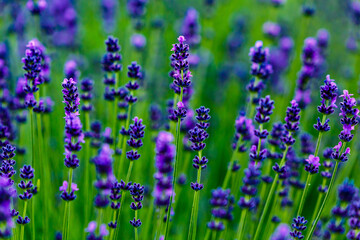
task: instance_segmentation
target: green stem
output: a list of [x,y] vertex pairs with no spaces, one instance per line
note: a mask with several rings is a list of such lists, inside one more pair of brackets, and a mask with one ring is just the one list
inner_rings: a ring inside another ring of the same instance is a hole
[[237,150],[239,146],[240,138],[237,143],[236,147],[232,154],[231,159],[229,163],[225,177],[223,182],[222,189],[226,189],[226,188],[228,185],[231,175],[233,163],[234,163],[236,154],[237,152]]
[[[135,240],[138,240],[138,233],[137,228],[134,228],[135,232]],[[137,221],[137,212],[135,209],[135,218]]]
[[[44,184],[45,189],[52,189],[49,187],[50,181],[47,174],[47,173],[49,169],[48,166],[48,162],[43,162],[43,157],[42,159],[43,154],[41,154],[42,149],[44,149],[43,142],[42,127],[41,116],[39,112],[37,115],[36,113],[37,126],[38,150],[39,154],[38,155],[39,161],[39,165],[44,167],[40,167],[40,172],[41,174],[39,178]],[[47,205],[47,198],[45,192],[46,191],[40,191],[40,195],[42,196],[43,204],[44,204],[43,209],[44,218],[43,225],[44,236],[46,240],[47,238],[47,233],[48,227],[47,228],[48,219],[47,221],[48,217],[47,210],[48,212]]]
[[[194,206],[194,215],[193,219],[191,219],[192,224],[193,222],[192,240],[195,240],[196,238],[197,224],[198,216],[199,200],[200,196],[200,192],[199,191],[195,191],[194,196],[194,201],[195,199]],[[197,172],[197,181],[200,185],[201,177],[201,167],[200,167]],[[199,159],[201,159],[201,150],[199,153]],[[190,230],[189,228],[189,232],[190,234]],[[191,228],[191,223],[190,226]]]
[[[85,181],[84,192],[85,198],[83,199],[90,199],[90,191],[89,187],[90,175],[89,171],[90,171],[89,167],[90,155],[90,138],[89,138],[85,140],[85,144],[84,155],[85,153],[84,161],[84,165],[85,177],[84,175]],[[91,201],[85,201],[85,217],[84,221],[85,225],[87,223],[89,219],[89,215],[91,203]],[[90,118],[88,110],[86,113],[85,111],[85,127],[86,131],[89,131],[90,129]]]
[[144,237],[145,236],[150,236],[152,235],[149,235],[150,227],[153,224],[151,220],[152,219],[154,214],[153,215],[154,211],[154,200],[153,198],[151,199],[150,208],[148,210],[147,214],[147,218],[145,219],[147,219],[145,228],[143,232]]
[[130,161],[129,168],[128,166],[128,171],[126,177],[126,183],[128,183],[129,182],[132,170],[134,161]]
[[315,209],[312,216],[310,223],[312,223],[314,220],[316,216],[316,213],[318,213],[320,206],[323,195],[323,194],[321,191],[320,194],[317,199],[316,206],[315,204]]
[[309,171],[307,178],[305,186],[301,199],[300,204],[298,209],[297,214],[296,216],[300,216],[300,215],[302,212],[305,201],[306,195],[309,188],[311,184],[311,181],[312,175]]
[[[20,240],[24,240],[24,224],[21,224],[21,227]],[[24,204],[23,214],[23,218],[27,217],[26,216],[27,205],[27,201],[25,201]],[[35,231],[35,229],[32,230]]]
[[[262,229],[264,223],[265,217],[270,209],[269,209],[271,201],[271,198],[272,200],[274,194],[277,187],[277,183],[279,176],[277,173],[273,181],[270,191],[266,200],[263,212],[262,212],[258,226],[257,226],[255,234],[254,239],[255,240],[259,239],[259,235]],[[288,147],[287,145],[284,151],[282,159],[280,163],[280,169],[283,165],[284,166],[287,153],[289,149],[289,145]]]
[[[173,198],[173,197],[175,193],[175,179],[177,175],[177,165],[179,160],[180,144],[180,126],[181,120],[179,117],[178,120],[176,130],[176,137],[175,141],[176,149],[176,154],[175,158],[173,175],[172,180],[172,193],[170,197],[169,205],[168,209],[167,214],[165,229],[165,236],[164,240],[165,240],[169,239],[167,238],[169,229],[170,215]],[[179,101],[182,102],[183,96],[183,89],[181,86],[180,96]],[[174,105],[175,107],[175,102]]]
[[[120,160],[118,173],[120,177],[124,168],[126,153],[125,154],[126,148],[126,137],[123,135],[121,135],[121,146],[122,144],[121,151],[121,155]],[[127,110],[127,116],[125,128],[127,130],[129,129],[131,114],[131,110],[132,104],[129,103],[129,106]],[[119,142],[120,144],[120,141]]]
[[[330,193],[332,189],[335,177],[336,174],[338,169],[339,163],[339,161],[336,161],[335,167],[333,172],[331,180],[327,191],[324,199],[322,203],[318,213],[315,219],[314,223],[312,223],[312,226],[310,231],[306,239],[306,240],[310,240],[312,236],[314,231],[321,216],[323,210],[325,206]],[[344,144],[343,144],[344,146],[346,145]]]
[[35,166],[35,149],[34,144],[35,140],[34,131],[35,126],[34,125],[33,114],[33,110],[31,109],[29,110],[30,114],[30,118],[31,130],[31,137],[32,155],[31,164],[34,169],[36,169]]
[[[302,212],[308,190],[311,184],[311,179],[312,177],[310,172],[309,171],[307,178],[304,191],[302,193],[300,204],[298,209],[297,214],[296,216],[300,216],[300,215]],[[322,135],[323,132],[319,132],[317,141],[315,150],[314,155],[316,158],[318,155],[318,153],[321,141]],[[322,122],[322,124],[324,124],[326,120],[326,115],[323,115]]]
[[208,240],[210,238],[211,232],[212,230],[209,228],[208,227],[205,235],[204,240]]
[[97,219],[99,230],[100,232],[100,227],[102,223],[102,221],[103,209],[101,208],[99,208],[98,213],[98,218]]
[[66,240],[67,238],[66,230],[67,222],[66,224],[67,218],[67,211],[69,202],[67,201],[66,200],[64,209],[63,224],[62,239]]
[[[116,151],[116,146],[117,128],[117,115],[118,106],[117,108],[118,103],[118,99],[116,96],[114,100],[113,113],[114,115],[113,122],[114,120],[113,125],[112,131],[114,138],[114,151]],[[117,90],[119,83],[118,84],[118,79],[120,74],[118,73],[116,73],[115,76],[115,90]]]
[[242,208],[241,215],[238,227],[237,240],[242,240],[243,232],[244,227],[246,218],[247,216],[247,209],[245,209],[247,208],[243,209]]
[[[124,200],[126,196],[126,191],[123,191],[120,204],[120,208],[118,209],[117,218],[118,219],[117,224],[120,225],[121,213],[122,207],[124,203]],[[118,226],[115,231],[115,239],[119,239],[116,237],[118,236],[119,228]]]

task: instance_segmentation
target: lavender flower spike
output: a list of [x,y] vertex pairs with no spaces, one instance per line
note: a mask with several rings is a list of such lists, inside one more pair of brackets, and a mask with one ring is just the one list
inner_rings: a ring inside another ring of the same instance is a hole
[[155,165],[158,171],[154,175],[155,181],[156,179],[156,184],[153,192],[154,200],[155,205],[159,207],[168,207],[172,191],[172,184],[171,184],[173,168],[172,164],[174,160],[175,154],[175,147],[172,143],[174,139],[173,134],[166,132],[160,132],[156,139],[156,147],[155,152],[156,150]]
[[353,139],[353,134],[351,132],[358,123],[359,111],[357,108],[353,108],[356,106],[356,99],[351,97],[354,94],[349,94],[348,90],[344,90],[342,95],[339,96],[343,98],[343,102],[340,103],[341,108],[340,106],[341,113],[339,114],[342,118],[341,119],[341,124],[343,125],[343,129],[339,135],[339,139],[345,142],[349,142]]

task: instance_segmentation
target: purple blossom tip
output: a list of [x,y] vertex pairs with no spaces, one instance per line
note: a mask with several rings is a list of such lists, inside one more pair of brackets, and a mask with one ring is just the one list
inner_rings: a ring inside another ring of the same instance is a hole
[[[66,192],[68,188],[68,183],[67,181],[63,181],[63,185],[59,187],[59,191],[64,191]],[[76,183],[72,183],[71,186],[71,191],[77,191],[79,190]]]
[[178,40],[181,44],[186,41],[186,40],[184,36],[180,36],[179,35]]

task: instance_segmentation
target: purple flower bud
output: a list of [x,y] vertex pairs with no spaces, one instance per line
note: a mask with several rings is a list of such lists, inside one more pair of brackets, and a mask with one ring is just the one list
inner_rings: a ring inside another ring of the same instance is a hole
[[308,173],[313,174],[318,173],[320,165],[321,165],[319,161],[320,161],[320,158],[313,155],[309,155],[309,157],[305,160],[307,164],[305,166],[305,171],[310,172]]
[[27,9],[31,12],[31,14],[35,15],[39,15],[42,11],[44,11],[47,6],[47,2],[44,0],[36,0],[38,1],[32,0],[28,0],[28,2],[26,4]]
[[132,45],[136,50],[140,51],[144,49],[146,45],[146,39],[144,35],[140,34],[134,34],[131,36],[131,40],[130,40]]
[[293,219],[293,222],[291,226],[292,226],[293,230],[294,231],[290,232],[290,236],[294,238],[295,239],[302,239],[305,237],[302,234],[302,230],[303,232],[306,228],[307,220],[306,221],[304,217],[297,216],[299,217]]
[[272,22],[268,21],[263,24],[263,33],[272,38],[277,38],[279,35],[281,31],[281,28],[279,24]]

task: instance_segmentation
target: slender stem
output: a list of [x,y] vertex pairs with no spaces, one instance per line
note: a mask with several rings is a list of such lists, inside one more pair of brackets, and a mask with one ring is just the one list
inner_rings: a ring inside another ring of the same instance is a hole
[[129,182],[132,170],[134,161],[130,161],[129,167],[128,170],[126,177],[126,183],[128,183]]
[[67,228],[66,230],[67,223],[66,225],[67,217],[67,211],[69,202],[67,201],[66,200],[64,210],[63,225],[62,238],[65,240],[67,239],[66,232]]
[[309,188],[311,184],[311,181],[312,175],[309,171],[307,178],[305,186],[301,199],[300,204],[298,209],[297,214],[296,216],[300,216],[302,212],[305,201],[306,195]]
[[241,240],[243,235],[243,231],[245,223],[246,218],[247,216],[247,212],[248,212],[246,208],[241,210],[241,215],[238,227],[237,240]]
[[315,204],[315,209],[312,216],[310,223],[312,223],[313,222],[315,218],[317,213],[318,213],[320,206],[323,195],[323,192],[320,192],[320,194],[317,199],[316,206]]
[[99,228],[100,228],[101,224],[102,224],[102,220],[103,210],[102,208],[99,208],[98,212],[98,216],[97,220]]
[[205,235],[204,240],[208,240],[210,237],[212,230],[209,228],[208,227]]
[[[118,173],[119,175],[120,176],[124,168],[125,159],[126,153],[125,154],[126,148],[126,138],[123,134],[120,139],[121,139],[121,143],[119,142],[121,145],[122,143],[121,154],[120,160]],[[126,122],[125,129],[128,130],[130,123],[131,113],[131,109],[132,105],[133,104],[129,103],[129,106],[127,110],[127,117]]]
[[35,231],[36,233],[35,224],[35,205],[36,201],[32,201],[31,204],[31,220],[32,224],[31,222],[32,234],[32,240],[35,240]]
[[[118,225],[120,225],[120,219],[122,207],[123,206],[126,195],[126,191],[123,191],[120,204],[120,209],[119,207],[117,215],[118,222],[117,220]],[[117,227],[115,231],[115,239],[117,239],[117,236],[119,231],[119,227]]]
[[[255,234],[254,239],[255,240],[259,239],[259,235],[262,229],[262,225],[264,224],[265,217],[269,210],[270,204],[274,194],[277,187],[277,183],[279,176],[277,173],[273,181],[270,191],[266,200],[263,212],[262,212],[258,226],[257,226]],[[286,157],[289,147],[287,145],[284,151],[282,159],[280,163],[280,169],[283,165],[284,167]]]
[[[24,224],[21,224],[21,228],[20,239],[23,240],[24,240]],[[24,202],[23,217],[24,218],[26,217],[27,203],[26,199]],[[35,230],[34,228],[33,231]]]
[[157,208],[156,213],[157,224],[156,225],[152,232],[151,237],[154,236],[153,240],[154,239],[157,239],[158,232],[161,232],[162,221],[161,220],[160,208]]
[[[136,227],[134,228],[135,232],[135,240],[138,240],[138,232]],[[135,209],[135,220],[137,220],[137,212]]]
[[[199,202],[200,196],[200,192],[198,191],[195,192],[196,196],[196,199],[194,213],[194,218],[192,219],[193,223],[193,229],[192,240],[195,240],[196,238],[197,225],[198,215]],[[200,185],[201,177],[201,167],[200,167],[197,172],[197,181]],[[201,150],[199,153],[199,157],[201,160]]]
[[34,144],[35,140],[34,131],[35,126],[34,125],[33,114],[33,110],[31,109],[29,110],[30,114],[31,131],[32,142],[31,140],[32,151],[32,155],[31,164],[34,169],[36,169],[35,166],[35,149]]
[[217,231],[212,231],[212,238],[211,236],[212,240],[216,240]]
[[[174,168],[172,180],[172,194],[171,194],[168,208],[166,221],[165,230],[165,235],[164,240],[168,239],[167,236],[168,236],[170,217],[171,207],[172,205],[173,197],[175,193],[175,179],[177,175],[177,165],[179,160],[180,144],[181,142],[179,141],[180,137],[180,126],[181,120],[179,117],[178,120],[176,130],[176,137],[175,141],[176,147],[176,155],[174,164]],[[183,87],[181,87],[179,100],[181,103],[183,96]]]
[[[90,199],[90,191],[89,187],[90,175],[89,171],[90,171],[89,165],[90,157],[90,138],[87,138],[85,141],[85,147],[84,152],[85,156],[84,159],[85,183],[84,191],[85,197],[84,199]],[[85,206],[85,216],[84,223],[86,224],[88,221],[91,203],[91,201],[86,201]],[[89,131],[90,129],[90,118],[89,113],[87,110],[85,113],[85,127],[86,131]]]
[[[114,236],[114,231],[115,233],[114,228],[110,228],[110,231],[109,240],[112,240]],[[113,220],[115,218],[116,220],[116,211],[114,211],[113,214]]]
[[237,152],[238,146],[239,148],[239,143],[241,140],[239,139],[237,143],[236,147],[232,154],[231,159],[229,163],[225,177],[223,182],[222,189],[226,189],[226,188],[228,185],[228,183],[230,179],[231,175],[233,162],[235,161],[235,157]]
[[147,214],[147,218],[145,219],[147,219],[145,228],[143,232],[144,237],[145,236],[150,236],[152,235],[149,235],[150,227],[153,224],[151,220],[152,219],[154,214],[153,215],[154,211],[154,200],[153,198],[151,199],[150,208],[148,210]]
[[[113,112],[114,116],[113,121],[113,126],[112,131],[114,138],[114,151],[116,151],[116,146],[117,128],[117,121],[118,99],[116,96],[114,100]],[[120,73],[118,71],[115,75],[115,89],[116,91],[119,85],[118,81]]]
[[[309,171],[307,178],[304,191],[302,193],[300,204],[298,209],[297,214],[296,216],[300,216],[300,215],[302,212],[308,190],[311,184],[311,179],[312,177],[310,172]],[[322,137],[323,132],[320,131],[318,135],[318,137],[314,154],[315,157],[319,156],[318,155],[318,153]],[[323,115],[322,122],[322,124],[324,124],[326,120],[326,115]]]
[[[335,177],[336,174],[338,169],[339,163],[339,161],[336,161],[335,167],[333,172],[332,177],[330,182],[329,187],[327,191],[324,199],[317,215],[315,219],[314,223],[312,223],[312,226],[310,231],[306,239],[306,240],[310,240],[316,227],[319,220],[321,216],[323,210],[325,206],[329,195],[332,189]],[[346,144],[343,144],[343,148],[345,145]]]
[[[67,209],[68,213],[67,211],[67,222],[66,239],[63,240],[67,240],[69,236],[67,235],[69,235],[70,223],[70,214],[71,206],[71,202],[69,202]],[[68,191],[71,192],[71,188],[73,175],[73,170],[71,167],[69,170],[69,176],[68,187]]]
[[[40,175],[39,179],[43,180],[44,185],[45,189],[50,189],[49,185],[50,181],[47,176],[48,167],[48,162],[43,162],[43,154],[41,154],[42,149],[44,149],[43,142],[42,127],[41,116],[39,112],[37,115],[36,113],[37,127],[38,151],[39,165],[43,167],[40,168],[41,177]],[[46,191],[40,191],[40,195],[42,196],[43,204],[44,204],[43,209],[44,219],[43,224],[44,238],[47,238],[47,234],[48,226],[47,228],[48,221],[48,217],[47,210],[48,212],[47,205],[47,198],[45,192]]]

